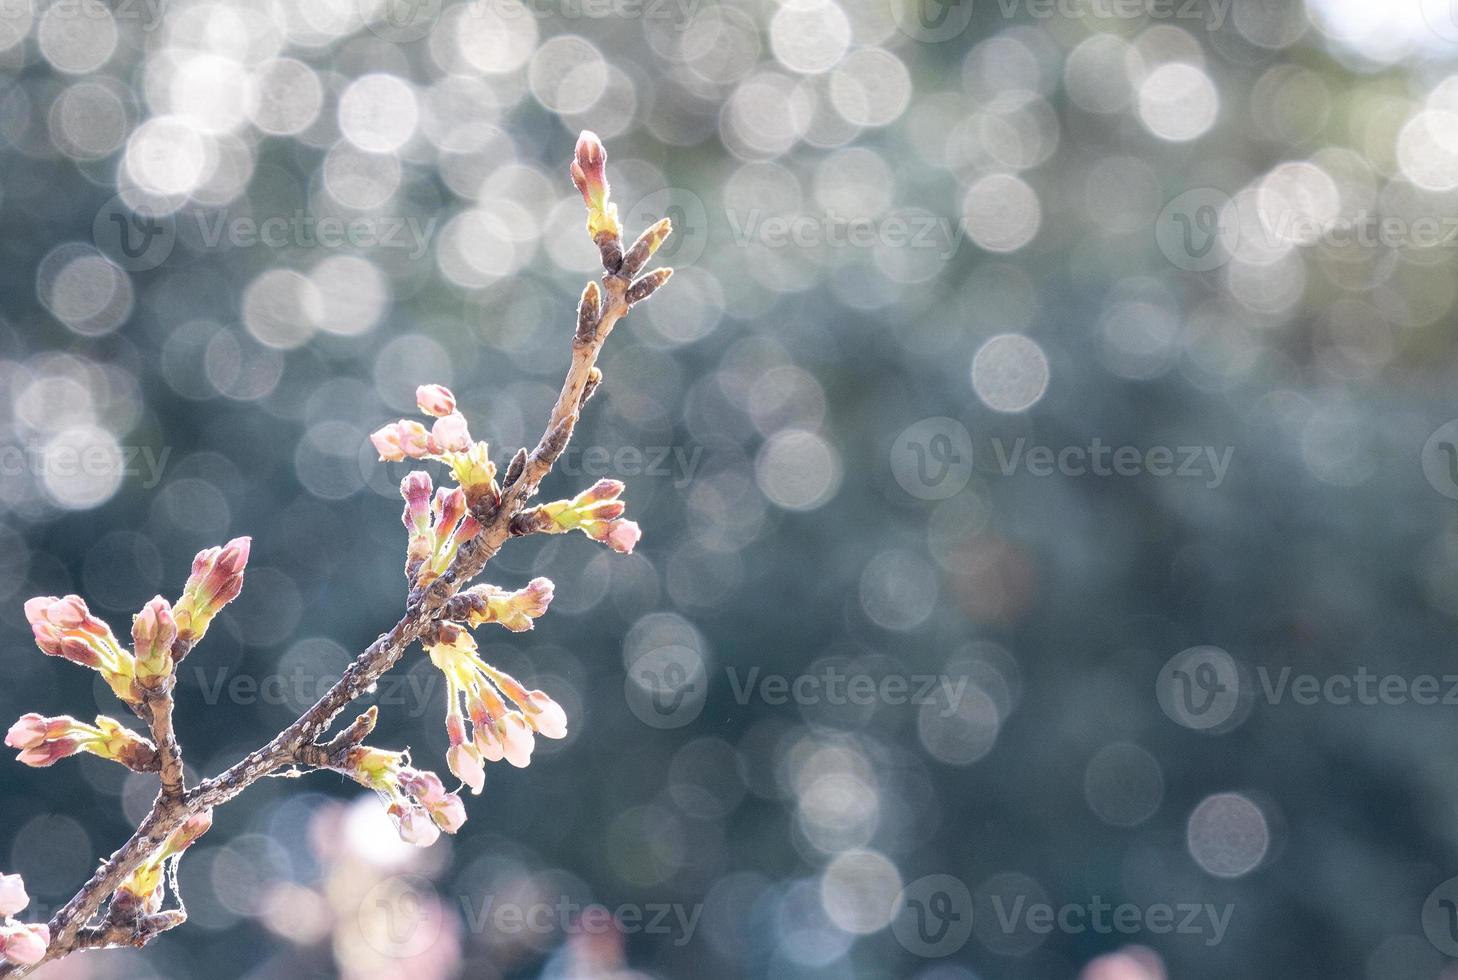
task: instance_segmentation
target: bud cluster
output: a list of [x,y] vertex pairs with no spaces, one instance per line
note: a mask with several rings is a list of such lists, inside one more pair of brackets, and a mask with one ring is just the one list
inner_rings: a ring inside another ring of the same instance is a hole
[[451,468],[453,476],[469,502],[500,497],[495,481],[496,469],[489,457],[489,444],[472,440],[465,417],[457,411],[454,395],[445,387],[438,385],[422,385],[417,390],[417,407],[423,413],[436,419],[429,431],[415,420],[401,420],[389,424],[372,433],[371,440],[382,461],[401,461],[405,459],[429,459],[444,462]]
[[239,595],[243,586],[244,570],[249,558],[251,542],[250,537],[238,537],[223,546],[206,549],[195,557],[190,575],[181,597],[171,611],[180,637],[184,640],[184,649],[189,648],[202,638],[212,620],[223,607]]
[[340,770],[358,783],[377,792],[386,803],[388,813],[404,841],[419,846],[428,846],[437,840],[441,830],[454,835],[467,819],[464,804],[457,794],[446,791],[443,783],[435,773],[410,767],[407,753],[391,752],[367,746],[356,746],[350,750]]
[[631,554],[642,533],[636,522],[621,519],[626,504],[619,499],[624,489],[622,481],[603,479],[570,500],[561,500],[539,506],[523,513],[521,523],[526,529],[553,534],[579,530],[592,539],[605,543],[618,553]]
[[29,898],[20,874],[9,875],[0,873],[0,961],[19,966],[34,966],[44,958],[50,942],[50,933],[46,924],[26,924],[15,921],[13,917],[29,906]]
[[90,612],[84,600],[74,594],[60,598],[49,596],[34,597],[25,603],[24,610],[38,647],[46,654],[63,658],[98,671],[116,695],[124,701],[135,704],[143,699],[136,681],[134,658],[120,646],[108,625]]
[[150,740],[135,733],[108,716],[97,716],[95,726],[85,724],[70,716],[46,717],[32,711],[24,715],[11,726],[5,738],[5,745],[19,750],[18,761],[33,768],[47,767],[61,759],[84,752],[117,762],[138,773],[155,769],[157,764],[157,749]]
[[432,480],[425,471],[413,471],[402,480],[400,491],[405,503],[402,519],[409,535],[407,548],[406,577],[420,587],[427,585],[445,572],[462,544],[474,537],[482,529],[479,521],[468,513],[468,495],[460,488],[448,489],[444,487],[436,489],[432,498]]
[[513,632],[532,630],[535,618],[545,614],[554,596],[554,584],[544,576],[533,579],[524,589],[510,591],[488,584],[480,584],[460,593],[449,601],[443,618],[475,627],[489,623],[498,623]]
[[240,594],[250,550],[250,538],[240,536],[221,547],[208,548],[197,555],[182,595],[174,606],[160,595],[150,600],[132,620],[133,651],[122,648],[109,625],[91,613],[83,599],[77,595],[33,597],[23,608],[38,647],[45,653],[97,670],[118,698],[135,707],[145,700],[146,692],[167,688],[175,668],[175,660],[182,658],[203,635],[220,610]]
[[[447,760],[450,771],[472,788],[473,794],[482,791],[485,777],[483,762],[504,760],[517,767],[528,766],[534,747],[534,733],[559,740],[567,735],[567,717],[561,706],[539,689],[529,691],[512,677],[484,662],[478,655],[476,642],[467,631],[448,624],[441,629],[436,642],[426,647],[432,661],[444,674],[447,688],[446,726],[449,744]],[[508,698],[516,707],[508,707]]]

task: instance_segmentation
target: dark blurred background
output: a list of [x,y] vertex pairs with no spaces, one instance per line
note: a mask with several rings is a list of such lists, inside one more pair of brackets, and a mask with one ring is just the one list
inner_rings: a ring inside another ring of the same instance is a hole
[[[178,720],[193,780],[220,771],[296,717],[403,608],[399,465],[375,462],[366,434],[411,409],[416,384],[447,383],[500,462],[537,437],[567,363],[575,300],[597,261],[565,169],[578,129],[599,132],[629,236],[666,213],[677,229],[660,256],[678,275],[616,329],[602,361],[606,379],[546,497],[569,496],[602,475],[622,479],[645,540],[626,558],[578,536],[511,541],[486,578],[507,587],[547,574],[558,598],[532,634],[480,630],[484,655],[566,705],[570,738],[541,744],[528,770],[495,765],[462,833],[421,851],[399,843],[376,800],[334,775],[265,780],[225,808],[179,869],[190,922],[145,950],[82,955],[42,971],[45,978],[917,977],[926,979],[1458,978],[1458,664],[1451,656],[1458,592],[1458,405],[1453,396],[1458,207],[1458,16],[1445,0],[535,0],[384,0],[10,0],[0,8],[0,640],[0,715],[125,713],[93,675],[35,650],[20,607],[30,595],[79,593],[121,633],[151,595],[177,596],[195,551],[244,533],[254,540],[245,591],[181,668]],[[0,784],[0,869],[24,874],[35,920],[55,912],[149,807],[157,781],[88,757],[36,771],[5,761]],[[379,743],[443,772],[444,690],[417,649],[377,689]]]

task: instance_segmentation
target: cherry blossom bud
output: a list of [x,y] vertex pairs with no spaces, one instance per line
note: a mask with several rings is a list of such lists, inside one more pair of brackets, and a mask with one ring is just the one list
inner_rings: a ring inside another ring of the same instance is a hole
[[480,752],[473,744],[465,743],[452,746],[447,753],[447,764],[450,771],[470,788],[473,795],[479,795],[484,788],[485,772]]
[[370,438],[382,461],[400,461],[406,458],[423,458],[429,454],[430,434],[421,423],[411,420],[401,420],[382,427],[371,434]]
[[168,857],[182,853],[211,829],[213,816],[212,809],[209,808],[191,816],[176,830],[168,837],[163,849]]
[[622,520],[624,521],[614,521],[606,538],[606,543],[615,551],[622,554],[631,554],[641,535],[641,529],[635,521]]
[[24,609],[38,647],[46,654],[63,658],[98,671],[118,697],[132,704],[141,702],[141,693],[136,683],[134,658],[120,647],[108,624],[91,614],[83,600],[74,594],[60,598],[49,596],[35,597],[25,603]]
[[0,956],[13,964],[23,966],[34,966],[43,960],[50,943],[49,927],[45,924],[15,924],[0,926]]
[[413,471],[402,480],[400,491],[405,501],[402,521],[409,534],[407,549],[407,576],[414,575],[414,567],[431,556],[434,542],[431,524],[431,502],[433,486],[429,474],[423,471]]
[[446,614],[448,618],[463,621],[473,627],[495,622],[514,632],[532,630],[534,619],[545,614],[554,596],[554,584],[548,579],[539,576],[521,590],[510,592],[493,585],[485,584],[475,586],[453,598]]
[[588,233],[595,238],[605,234],[617,238],[621,236],[621,227],[617,218],[616,205],[609,202],[610,190],[605,171],[606,151],[600,139],[591,131],[583,131],[576,144],[574,158],[568,169],[574,184],[582,195],[589,212]]
[[585,505],[617,499],[626,489],[625,484],[620,481],[604,477],[572,499],[572,505],[579,508]]
[[525,768],[530,764],[534,741],[532,729],[520,712],[513,711],[504,716],[498,724],[497,729],[503,748],[505,760],[517,768]]
[[223,546],[210,548],[198,553],[182,595],[172,610],[180,636],[191,645],[203,636],[212,620],[223,607],[239,595],[243,586],[245,569],[250,555],[251,538],[245,536],[233,539]]
[[618,480],[603,479],[570,500],[555,501],[522,513],[519,517],[525,527],[547,533],[565,533],[571,530],[580,530],[592,539],[605,543],[619,553],[630,554],[641,536],[641,530],[635,522],[620,519],[625,508],[618,498],[625,486]]
[[155,686],[173,672],[173,646],[178,637],[178,628],[169,603],[161,596],[156,596],[146,604],[133,620],[132,633],[138,680],[145,686]]
[[436,515],[435,527],[438,542],[443,543],[453,534],[456,524],[467,513],[467,502],[463,491],[456,489],[440,488],[436,494],[433,507]]
[[387,811],[394,822],[401,837],[405,842],[421,847],[427,847],[435,843],[440,835],[440,829],[424,808],[401,802],[390,804]]
[[463,452],[471,448],[472,442],[466,418],[457,412],[437,418],[431,429],[428,442],[428,450],[431,455],[442,456],[449,453]]
[[499,762],[505,758],[505,748],[493,723],[484,718],[474,724],[474,745],[485,761],[490,762]]
[[48,767],[60,759],[84,752],[117,762],[135,771],[150,771],[156,768],[156,750],[151,741],[126,728],[110,717],[98,715],[95,725],[87,725],[70,716],[44,717],[36,713],[27,713],[11,726],[5,738],[5,745],[19,750],[18,761],[32,767]]
[[88,734],[85,726],[69,716],[48,718],[35,713],[28,713],[20,718],[7,733],[5,744],[10,747],[20,749],[18,761],[32,767],[46,767],[61,759],[74,755],[84,750]]
[[466,820],[464,804],[456,794],[447,792],[438,776],[431,772],[402,767],[399,773],[400,788],[425,809],[437,826],[448,833],[454,834]]
[[535,690],[528,693],[526,702],[518,701],[521,706],[528,721],[539,734],[552,739],[561,739],[567,735],[567,719],[565,711],[557,702],[540,690]]
[[465,822],[466,818],[465,804],[457,794],[448,794],[437,804],[427,808],[432,819],[441,830],[454,835]]
[[541,690],[528,690],[513,677],[488,665],[486,669],[489,677],[507,698],[518,705],[530,726],[541,735],[556,739],[565,737],[567,730],[567,721],[565,712],[558,703]]
[[0,919],[18,914],[29,904],[29,897],[25,890],[22,877],[18,874],[9,875],[0,874]]
[[163,869],[168,860],[181,854],[209,830],[212,824],[212,810],[209,808],[187,818],[178,828],[171,832],[158,849],[146,858],[118,888],[113,901],[113,911],[142,912],[154,912],[160,907],[163,889]]
[[48,719],[37,713],[32,712],[24,715],[11,726],[5,739],[5,744],[10,747],[20,749],[30,749],[45,742],[48,729]]
[[448,416],[456,411],[456,402],[453,393],[446,387],[436,384],[419,385],[416,392],[417,405],[420,411],[427,415],[438,418]]

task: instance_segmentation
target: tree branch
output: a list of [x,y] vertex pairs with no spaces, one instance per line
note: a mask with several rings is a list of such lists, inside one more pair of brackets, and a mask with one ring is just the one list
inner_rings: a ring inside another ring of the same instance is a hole
[[[356,657],[336,683],[311,707],[269,741],[220,774],[189,789],[184,788],[181,751],[172,726],[172,685],[147,693],[145,714],[158,748],[163,787],[133,836],[109,857],[82,888],[49,921],[51,941],[42,964],[80,950],[122,945],[141,946],[186,919],[181,909],[93,925],[93,921],[112,893],[188,818],[233,799],[254,782],[288,767],[331,768],[348,749],[360,743],[373,727],[378,710],[373,707],[328,743],[319,742],[339,714],[393,667],[411,644],[445,621],[447,602],[480,573],[513,533],[513,519],[526,507],[570,440],[585,399],[602,379],[595,363],[612,328],[638,298],[645,298],[668,278],[660,269],[633,283],[625,271],[622,246],[616,232],[596,234],[605,269],[600,290],[594,283],[585,291],[573,340],[571,361],[562,388],[540,440],[529,454],[518,453],[506,471],[506,485],[498,500],[484,498],[477,503],[481,531],[462,545],[450,567],[438,578],[410,592],[403,616]],[[0,964],[0,978],[25,976],[33,967]],[[646,257],[636,243],[630,256],[640,268]],[[669,231],[665,221],[654,226],[659,242]]]

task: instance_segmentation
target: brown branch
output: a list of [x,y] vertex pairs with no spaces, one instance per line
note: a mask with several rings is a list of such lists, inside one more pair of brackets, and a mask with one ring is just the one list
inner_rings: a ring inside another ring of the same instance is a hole
[[170,675],[163,686],[155,690],[148,689],[144,691],[146,710],[145,714],[158,754],[162,796],[168,799],[177,800],[183,795],[184,784],[182,751],[173,726],[174,700],[172,696],[176,678]]
[[[377,711],[373,707],[327,744],[318,742],[344,708],[367,692],[399,660],[410,645],[443,621],[448,601],[483,569],[513,533],[513,521],[524,509],[569,442],[585,399],[602,379],[595,363],[611,330],[632,304],[630,289],[655,276],[654,289],[668,278],[656,271],[632,284],[623,272],[623,250],[617,236],[598,235],[605,272],[590,309],[580,310],[572,345],[572,358],[563,385],[538,445],[523,458],[520,452],[511,462],[500,502],[486,500],[479,534],[462,545],[450,568],[425,588],[411,591],[401,619],[356,657],[337,682],[316,703],[270,741],[222,773],[187,790],[183,787],[181,753],[172,726],[172,689],[147,697],[145,713],[157,742],[164,787],[132,837],[103,863],[89,881],[50,919],[51,942],[42,964],[80,950],[119,945],[140,946],[186,919],[182,910],[159,913],[130,921],[90,924],[115,890],[188,817],[231,800],[257,780],[293,766],[332,768],[343,751],[359,743],[373,727]],[[0,964],[0,978],[25,976],[32,968]]]

